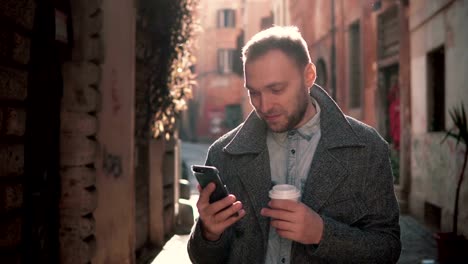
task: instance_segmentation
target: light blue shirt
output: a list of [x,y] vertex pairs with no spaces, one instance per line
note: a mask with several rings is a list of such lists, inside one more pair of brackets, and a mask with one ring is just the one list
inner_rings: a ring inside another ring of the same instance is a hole
[[[320,127],[320,108],[313,98],[311,99],[316,109],[316,115],[300,128],[281,133],[276,133],[269,131],[267,135],[267,143],[270,161],[271,178],[273,185],[278,184],[289,184],[294,185],[302,191],[307,178],[316,149],[321,136]],[[266,259],[266,263],[276,263],[281,264],[290,262],[291,245],[292,241],[287,239],[281,238],[273,227],[270,227]]]

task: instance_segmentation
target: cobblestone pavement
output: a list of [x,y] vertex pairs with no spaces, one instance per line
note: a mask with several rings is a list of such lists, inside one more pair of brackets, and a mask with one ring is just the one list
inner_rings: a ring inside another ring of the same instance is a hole
[[425,227],[418,223],[415,219],[408,215],[401,215],[400,220],[401,234],[402,246],[402,250],[400,258],[398,262],[400,264],[409,264],[422,263],[422,260],[434,260],[434,264],[437,257],[437,252],[436,243],[432,233]]

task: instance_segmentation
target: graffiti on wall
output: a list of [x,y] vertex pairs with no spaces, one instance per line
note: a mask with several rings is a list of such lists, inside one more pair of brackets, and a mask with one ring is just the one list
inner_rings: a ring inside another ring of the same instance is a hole
[[122,174],[122,158],[118,155],[112,154],[108,152],[105,146],[103,148],[103,158],[102,156],[103,164],[103,169],[106,175],[107,175],[111,176],[115,178],[119,178]]
[[411,172],[412,176],[412,191],[417,193],[424,194],[426,200],[441,207],[451,208],[453,199],[451,195],[455,193],[455,184],[459,171],[462,166],[463,158],[463,154],[461,146],[457,148],[455,142],[451,138],[441,144],[444,133],[427,133],[429,134],[414,135],[412,139],[411,164],[412,168]]

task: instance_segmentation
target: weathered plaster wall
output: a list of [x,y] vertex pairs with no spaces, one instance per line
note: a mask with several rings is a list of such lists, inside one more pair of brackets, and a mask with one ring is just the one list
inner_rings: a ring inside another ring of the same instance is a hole
[[[445,231],[450,231],[452,226],[452,218],[455,198],[456,184],[462,165],[464,147],[456,147],[455,140],[449,140],[443,144],[440,143],[444,135],[442,133],[432,134],[422,134],[413,137],[411,162],[412,179],[410,201],[410,211],[422,220],[424,217],[424,203],[427,202],[442,208],[441,223],[441,229]],[[468,231],[468,227],[464,225],[468,220],[468,181],[465,180],[462,185],[460,197],[459,229],[466,235]],[[468,175],[468,170],[465,170],[465,175]]]
[[[428,202],[442,208],[441,225],[441,230],[451,230],[451,220],[453,212],[456,181],[462,165],[462,157],[463,146],[456,148],[453,140],[440,144],[445,132],[428,132],[427,123],[427,54],[434,49],[443,45],[445,49],[445,98],[438,98],[438,100],[445,100],[446,112],[446,129],[450,129],[452,125],[448,110],[464,101],[465,109],[468,105],[468,76],[466,72],[468,65],[468,54],[466,50],[468,43],[468,33],[465,22],[468,18],[468,4],[464,1],[431,1],[417,0],[411,1],[410,20],[411,44],[411,76],[412,152],[411,161],[412,185],[410,210],[420,218],[424,219],[424,202]],[[465,179],[460,196],[460,204],[459,227],[464,234],[468,235],[468,225],[463,225],[468,219],[468,185]]]
[[[243,5],[242,1],[238,0],[235,1],[203,0],[200,3],[200,23],[203,29],[203,33],[199,35],[198,39],[197,62],[196,68],[198,85],[195,89],[194,94],[194,99],[198,104],[197,135],[199,139],[214,139],[226,132],[226,129],[221,129],[216,133],[212,133],[212,124],[219,120],[224,120],[225,116],[225,107],[229,104],[239,104],[243,105],[246,101],[246,92],[243,86],[243,77],[235,73],[222,74],[218,73],[218,49],[237,49],[237,38],[242,32],[246,19],[242,11]],[[218,28],[217,23],[218,11],[222,9],[234,9],[236,14],[235,23],[235,27],[229,28]],[[235,54],[240,58],[241,54]],[[259,19],[256,23],[260,25]],[[244,116],[246,112],[244,109]]]
[[136,12],[133,0],[104,0],[102,6],[103,17],[104,54],[105,58],[102,67],[102,80],[101,84],[102,104],[101,110],[98,115],[99,123],[98,141],[100,142],[100,149],[97,159],[97,176],[98,206],[95,212],[96,227],[97,253],[92,263],[134,263],[135,230],[134,133],[135,112],[134,108],[135,98],[135,30]]

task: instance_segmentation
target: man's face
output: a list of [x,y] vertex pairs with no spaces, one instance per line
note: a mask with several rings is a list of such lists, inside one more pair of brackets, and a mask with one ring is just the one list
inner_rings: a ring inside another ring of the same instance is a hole
[[[250,102],[259,117],[266,122],[269,129],[274,132],[284,132],[301,126],[310,119],[305,118],[310,112],[312,107],[308,93],[308,88],[313,84],[304,77],[308,68],[300,69],[293,59],[290,58],[279,50],[272,50],[252,61],[247,61],[245,68],[245,86],[248,90]],[[315,70],[313,73],[313,79],[315,79]],[[305,85],[307,81],[309,86]]]

